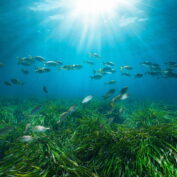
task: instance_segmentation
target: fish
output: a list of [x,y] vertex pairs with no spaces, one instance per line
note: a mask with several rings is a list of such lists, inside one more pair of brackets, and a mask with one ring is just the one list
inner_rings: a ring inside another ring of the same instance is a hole
[[102,78],[104,76],[100,74],[96,74],[92,76],[90,76],[91,79],[98,80]]
[[153,76],[157,76],[161,75],[161,72],[157,71],[148,71],[150,72],[146,72],[145,74]]
[[50,129],[51,128],[47,128],[43,126],[39,125],[37,127],[36,125],[33,129],[34,132],[44,132]]
[[26,136],[22,136],[20,139],[21,142],[32,142],[34,138],[33,137],[29,135],[24,135]]
[[37,106],[31,110],[31,114],[34,114],[38,112],[42,109],[43,105],[39,105]]
[[8,127],[0,128],[0,135],[3,135],[8,133],[14,128],[11,126],[6,126]]
[[65,66],[58,68],[61,70],[78,70],[82,68],[84,66],[77,64],[73,64],[71,65],[63,65]]
[[159,64],[153,63],[149,61],[145,61],[139,64],[142,64],[140,65],[150,68],[152,70],[160,70],[161,69]]
[[121,94],[112,98],[111,102],[112,106],[114,104],[119,100],[121,100],[121,96],[123,96]]
[[111,80],[107,82],[105,82],[105,84],[110,85],[117,83],[116,82],[116,80]]
[[90,65],[94,65],[94,62],[92,61],[85,61],[85,63]]
[[70,107],[67,112],[71,113],[70,114],[76,111],[77,107],[78,106],[74,105]]
[[47,61],[46,63],[45,61],[45,65],[52,66],[56,66],[64,64],[60,61]]
[[45,67],[40,67],[42,68],[36,68],[35,72],[40,73],[46,73],[52,71],[50,69]]
[[43,86],[43,89],[44,93],[48,93],[48,90],[46,86]]
[[21,69],[21,71],[22,73],[27,75],[28,73],[29,75],[29,71],[25,69]]
[[148,67],[150,67],[153,63],[149,61],[145,61],[141,63],[140,64],[140,65]]
[[23,85],[25,84],[21,81],[15,78],[12,78],[11,80],[12,84],[17,85]]
[[134,68],[132,67],[127,65],[125,66],[120,66],[120,71],[124,70],[124,69],[128,70],[132,70]]
[[116,72],[116,70],[115,69],[111,69],[110,71],[103,72],[103,74],[112,74]]
[[126,93],[122,94],[121,95],[120,100],[124,100],[128,98],[130,96]]
[[83,68],[83,66],[79,64],[75,64],[73,65],[74,69],[77,69],[78,70]]
[[173,69],[177,69],[177,62],[169,61],[171,62],[166,62],[165,65],[166,65],[170,68]]
[[65,66],[58,68],[61,70],[73,70],[74,69],[73,65],[63,65]]
[[106,67],[102,68],[101,68],[97,70],[93,70],[93,73],[96,74],[104,75],[107,74],[112,74],[116,72],[115,69],[114,69],[109,66]]
[[137,78],[142,78],[143,76],[143,74],[137,73],[137,75],[136,73],[134,77]]
[[105,72],[111,72],[112,71],[112,67],[108,66],[106,66],[102,68],[102,71]]
[[128,73],[120,73],[124,76],[130,77],[132,75]]
[[119,95],[112,98],[111,103],[112,107],[117,101],[121,100],[124,100],[128,98],[128,94],[126,93],[122,94],[119,94]]
[[103,62],[104,65],[112,66],[116,65],[112,62]]
[[89,52],[88,54],[90,57],[97,58],[97,59],[102,57],[97,53],[93,53]]
[[59,123],[66,119],[70,114],[71,113],[67,111],[62,113],[61,113],[59,117],[61,119],[56,123]]
[[102,69],[95,70],[95,68],[93,71],[94,75],[98,74],[103,75],[104,73]]
[[116,90],[114,89],[110,89],[110,91],[109,89],[103,97],[105,99],[109,98],[111,96],[115,93]]
[[63,121],[64,120],[74,112],[76,111],[77,107],[78,106],[74,105],[70,107],[67,111],[62,113],[61,115],[60,113],[60,120],[57,122],[59,123]]
[[164,74],[164,78],[177,78],[177,73],[172,72],[168,72]]
[[158,64],[152,64],[149,68],[152,70],[159,70],[157,71],[161,70],[160,65]]
[[41,62],[45,62],[46,60],[46,59],[40,56],[35,56],[34,59]]
[[6,81],[4,81],[4,84],[7,86],[12,86],[12,84],[10,82]]
[[90,95],[88,96],[87,96],[83,99],[81,103],[84,104],[89,102],[94,98],[92,97],[94,96]]
[[35,61],[33,57],[31,56],[27,57],[21,57],[23,58],[17,57],[18,61],[18,64],[25,65],[23,66],[28,66],[32,65]]
[[125,86],[127,87],[123,87],[120,91],[120,94],[125,94],[128,90],[128,86]]

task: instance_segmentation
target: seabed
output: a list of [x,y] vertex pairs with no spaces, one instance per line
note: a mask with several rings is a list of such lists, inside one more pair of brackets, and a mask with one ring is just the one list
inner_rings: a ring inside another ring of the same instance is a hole
[[[80,104],[80,100],[75,99],[71,100],[49,99],[46,100],[33,98],[1,98],[0,99],[0,129],[7,127],[11,127],[8,132],[0,134],[0,176],[5,177],[100,177],[177,177],[177,105],[172,105],[165,103],[147,101],[143,103],[136,100],[118,103],[113,107],[106,101],[94,99],[85,105]],[[68,110],[73,105],[78,105],[76,111],[71,114],[64,119],[60,120],[60,115]],[[33,126],[40,125],[51,128],[44,132],[33,132]],[[25,135],[33,136],[33,141],[29,142],[23,142],[19,139]],[[32,109],[39,105],[43,105],[40,110],[32,113]],[[29,129],[25,130],[27,124],[31,125]]]

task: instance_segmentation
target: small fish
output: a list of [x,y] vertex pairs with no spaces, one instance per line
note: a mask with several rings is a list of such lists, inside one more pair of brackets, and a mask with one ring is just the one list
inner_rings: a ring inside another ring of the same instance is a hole
[[65,66],[58,68],[61,70],[78,70],[82,68],[83,66],[78,64],[74,64],[72,65],[63,65]]
[[74,69],[77,69],[78,70],[83,68],[83,66],[79,64],[75,64],[73,65]]
[[64,112],[61,114],[60,115],[60,120],[57,122],[59,123],[63,121],[64,120],[74,112],[76,111],[77,107],[78,106],[74,105],[72,106],[67,110],[69,111]]
[[124,70],[124,69],[128,70],[132,70],[133,68],[133,67],[126,65],[128,66],[120,66],[120,71]]
[[14,128],[10,126],[7,127],[3,128],[0,128],[0,135],[3,135],[8,133]]
[[104,83],[110,85],[117,83],[116,82],[116,80],[111,80],[109,81]]
[[48,93],[48,90],[46,86],[43,86],[43,89],[44,93]]
[[100,74],[96,74],[92,76],[90,76],[91,79],[98,80],[102,78],[104,76]]
[[157,76],[161,75],[161,72],[157,71],[152,71],[144,73],[152,76]]
[[76,111],[77,107],[78,106],[74,105],[70,107],[67,112],[71,113],[70,114]]
[[20,139],[21,142],[32,142],[34,138],[33,137],[29,135],[24,135],[26,136],[22,136]]
[[35,61],[33,57],[31,56],[27,57],[22,57],[24,58],[17,57],[18,61],[18,64],[25,65],[23,66],[28,66],[32,65]]
[[121,96],[123,96],[121,94],[112,98],[111,103],[115,103],[120,100],[121,100]]
[[165,64],[170,68],[176,69],[177,67],[177,62],[169,61],[171,62],[166,62]]
[[137,73],[137,75],[136,73],[134,77],[137,78],[142,78],[143,76],[143,74]]
[[4,81],[4,84],[7,86],[12,86],[12,84],[10,82],[6,81]]
[[102,64],[110,66],[114,66],[115,64],[112,62],[105,62]]
[[132,75],[128,73],[122,73],[123,77],[124,76],[130,77]]
[[177,78],[177,73],[172,72],[168,72],[164,74],[164,78]]
[[22,73],[27,75],[28,73],[29,75],[29,71],[25,69],[21,69],[21,71]]
[[90,65],[94,65],[94,62],[92,61],[85,61],[85,63]]
[[109,98],[111,96],[115,93],[116,90],[114,89],[110,89],[110,90],[106,92],[106,94],[102,97],[105,99]]
[[45,61],[45,65],[52,66],[56,66],[64,64],[60,61],[47,61],[46,63]]
[[93,97],[94,96],[90,95],[88,96],[87,96],[83,99],[81,103],[83,104],[87,103],[93,99]]
[[74,69],[73,65],[63,65],[65,66],[58,68],[61,70],[73,70]]
[[58,122],[56,123],[59,123],[66,119],[70,114],[70,112],[66,111],[67,112],[62,112],[64,113],[60,114],[59,118],[60,118]]
[[21,81],[15,78],[12,78],[11,81],[14,85],[23,85],[25,84]]
[[116,102],[120,100],[124,100],[128,98],[128,94],[126,92],[125,94],[121,94],[117,96],[114,97],[111,101],[111,105],[113,106]]
[[44,132],[50,129],[51,128],[47,128],[43,126],[39,125],[37,127],[36,125],[33,129],[34,132]]
[[45,62],[46,61],[43,57],[39,56],[35,56],[34,59],[41,62]]
[[116,72],[116,70],[114,69],[109,70],[111,71],[104,72],[104,74],[112,74]]
[[123,87],[120,92],[121,94],[125,94],[128,90],[128,89],[127,85],[126,87]]
[[89,56],[94,58],[98,58],[97,59],[102,57],[97,53],[90,53],[92,52],[88,53]]
[[43,105],[40,105],[36,106],[36,107],[32,109],[31,114],[34,114],[38,112],[42,109]]
[[104,66],[106,67],[102,68],[102,71],[105,72],[111,72],[112,71],[112,67],[110,66]]
[[38,73],[43,73],[50,72],[50,69],[45,67],[40,67],[42,68],[38,68],[34,71]]
[[141,63],[139,63],[143,66],[144,66],[148,67],[152,65],[153,63],[149,61],[145,61]]
[[129,97],[127,93],[123,94],[122,94],[120,98],[120,100],[124,100],[128,98]]

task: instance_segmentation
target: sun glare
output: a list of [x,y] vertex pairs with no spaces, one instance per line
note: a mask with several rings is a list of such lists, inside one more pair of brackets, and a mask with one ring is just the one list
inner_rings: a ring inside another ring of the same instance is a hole
[[[69,35],[71,40],[75,39],[80,42],[76,44],[82,47],[86,45],[90,46],[94,43],[96,45],[101,46],[103,38],[112,43],[119,38],[121,39],[122,35],[127,28],[125,27],[129,27],[129,30],[136,29],[136,24],[141,23],[147,20],[143,10],[141,10],[141,0],[51,0],[44,0],[44,2],[36,4],[31,10],[36,11],[42,11],[46,13],[50,14],[46,21],[56,25],[58,27],[53,29],[51,35],[57,36],[61,39]],[[60,33],[57,32],[60,31]]]
[[110,13],[116,8],[118,1],[116,0],[76,0],[74,4],[73,8],[77,14],[88,16],[86,15],[92,15],[96,16],[105,14]]

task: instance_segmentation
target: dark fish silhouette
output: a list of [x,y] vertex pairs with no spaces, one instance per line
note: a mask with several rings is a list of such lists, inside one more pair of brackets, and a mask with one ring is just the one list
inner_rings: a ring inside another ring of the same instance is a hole
[[46,93],[48,93],[48,90],[46,86],[43,86],[43,91]]
[[36,106],[36,107],[32,109],[31,114],[34,114],[40,111],[41,110],[43,105],[40,105]]
[[10,82],[6,81],[4,81],[4,84],[7,86],[12,86],[12,84]]

